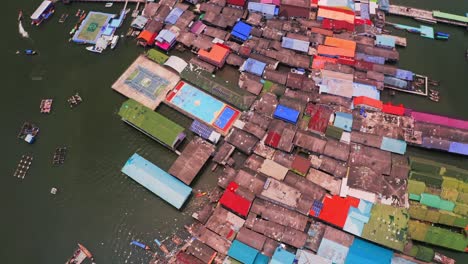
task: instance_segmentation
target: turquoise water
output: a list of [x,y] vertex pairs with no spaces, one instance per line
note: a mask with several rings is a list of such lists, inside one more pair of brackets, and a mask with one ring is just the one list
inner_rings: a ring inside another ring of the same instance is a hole
[[[2,106],[6,113],[2,121],[0,135],[2,150],[0,193],[1,208],[0,253],[3,263],[64,263],[73,252],[77,242],[83,243],[95,254],[97,263],[146,263],[152,255],[129,245],[131,240],[137,239],[154,247],[153,238],[163,239],[177,232],[189,220],[197,199],[192,197],[182,214],[124,175],[120,171],[126,160],[136,152],[166,171],[175,159],[176,155],[141,133],[125,124],[118,118],[117,111],[125,98],[111,89],[111,85],[143,50],[131,38],[120,41],[116,49],[99,55],[88,52],[81,46],[68,42],[69,32],[77,19],[74,15],[78,9],[117,13],[123,5],[116,4],[111,8],[104,8],[104,4],[73,4],[66,7],[60,4],[51,20],[38,27],[24,26],[31,36],[28,40],[19,36],[17,20],[18,9],[23,9],[26,17],[35,10],[40,1],[19,0],[3,2],[1,53]],[[401,59],[399,66],[441,81],[441,102],[435,103],[424,98],[399,94],[393,97],[384,92],[382,98],[397,103],[402,103],[417,110],[428,111],[468,119],[467,103],[468,63],[465,59],[465,51],[468,47],[467,30],[458,27],[437,25],[437,30],[451,33],[451,39],[445,42],[426,39],[403,32],[394,33],[408,36],[408,47],[400,49]],[[459,13],[468,12],[467,0],[453,0],[445,1],[427,0],[423,1],[399,1]],[[42,129],[35,145],[29,145],[15,138],[23,121],[35,122]],[[410,152],[448,162],[467,168],[467,158],[412,148]],[[22,154],[34,155],[33,166],[23,181],[12,176]],[[193,185],[195,192],[208,189],[216,184],[216,177],[206,168]],[[166,106],[161,106],[157,111],[187,128],[191,120]],[[64,166],[52,167],[52,155],[57,146],[67,146],[69,150]],[[42,98],[54,98],[51,115],[39,114],[39,105]],[[78,91],[85,101],[78,108],[70,109],[65,100]],[[39,55],[30,57],[14,54],[18,50],[29,48],[37,50]],[[217,75],[231,81],[236,81],[231,71],[224,70]],[[64,25],[57,22],[63,12],[71,13]],[[389,18],[412,26],[418,24],[408,19]],[[468,262],[464,254],[452,253],[461,263]],[[119,33],[125,33],[131,20],[127,19]],[[49,193],[52,187],[59,188],[56,196]]]

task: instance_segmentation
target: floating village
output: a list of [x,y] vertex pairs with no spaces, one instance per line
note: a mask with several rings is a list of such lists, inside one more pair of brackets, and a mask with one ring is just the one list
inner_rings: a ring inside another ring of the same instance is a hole
[[[395,66],[401,56],[398,50],[412,44],[404,37],[392,35],[392,30],[402,30],[438,41],[450,41],[450,34],[436,30],[440,23],[468,29],[468,14],[458,15],[391,4],[389,0],[184,0],[163,0],[156,2],[140,0],[88,1],[108,7],[118,4],[124,6],[119,14],[79,10],[74,14],[54,14],[56,4],[74,4],[71,0],[58,1],[43,1],[30,18],[33,25],[44,27],[55,18],[60,23],[73,18],[77,21],[70,31],[70,41],[98,54],[117,47],[118,41],[131,41],[141,46],[143,51],[112,85],[112,89],[127,98],[114,116],[147,136],[177,154],[177,158],[166,172],[151,161],[150,157],[135,152],[122,166],[122,173],[179,210],[183,210],[189,201],[204,196],[209,199],[193,214],[192,224],[185,226],[187,239],[173,237],[171,241],[127,241],[132,250],[149,251],[152,247],[157,249],[150,263],[220,263],[273,264],[390,263],[394,264],[437,263],[451,264],[456,262],[434,248],[442,248],[460,252],[468,252],[468,170],[406,153],[408,147],[423,148],[452,155],[468,156],[468,121],[415,110],[411,106],[384,102],[379,98],[383,91],[426,97],[431,105],[441,100],[438,88],[440,83],[428,76]],[[212,170],[217,177],[217,186],[209,193],[197,193],[190,185],[203,170]],[[156,111],[162,103],[193,120],[188,129]],[[40,130],[32,122],[25,122],[17,137],[33,144]],[[94,255],[79,243],[68,263],[81,263]],[[407,16],[425,24],[418,27],[386,22],[386,16]],[[32,163],[33,156],[23,155],[13,176],[23,179]],[[53,154],[52,164],[62,165],[69,149],[59,145]],[[237,83],[225,80],[216,74],[226,69],[239,78]],[[41,100],[41,113],[51,113],[53,98]],[[126,18],[132,20],[127,33],[119,36],[116,32]],[[81,95],[75,94],[67,100],[72,109],[82,103]],[[173,55],[173,51],[189,53],[188,59]],[[37,55],[35,50],[26,50],[25,55]]]

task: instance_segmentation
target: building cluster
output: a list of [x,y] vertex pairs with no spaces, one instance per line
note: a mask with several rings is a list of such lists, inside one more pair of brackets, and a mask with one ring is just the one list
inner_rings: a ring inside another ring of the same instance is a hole
[[[126,122],[174,150],[185,135],[177,125],[167,123],[171,130],[151,119],[151,113],[161,101],[195,120],[189,129],[198,136],[186,147],[167,173],[159,171],[145,172],[148,177],[136,180],[146,186],[152,185],[161,173],[166,178],[176,177],[188,187],[211,155],[218,168],[218,184],[224,191],[193,216],[196,221],[189,229],[194,238],[174,257],[180,263],[281,263],[387,263],[453,262],[426,245],[434,245],[464,252],[468,246],[468,240],[462,232],[468,225],[468,212],[465,196],[468,171],[444,164],[405,155],[408,144],[464,155],[468,155],[468,122],[411,110],[403,106],[380,102],[380,91],[389,87],[399,90],[416,91],[421,78],[409,71],[400,69],[388,63],[400,59],[394,45],[407,43],[400,38],[382,34],[384,16],[376,1],[321,0],[317,1],[287,0],[263,0],[259,2],[239,0],[214,0],[191,5],[170,0],[163,0],[158,3],[148,3],[142,15],[132,23],[140,32],[136,39],[139,44],[167,51],[175,47],[192,50],[196,55],[189,62],[151,49],[146,58],[139,57],[112,88],[133,99],[123,104],[119,113]],[[239,67],[240,74],[238,83],[227,83],[214,74],[222,67]],[[175,199],[179,209],[188,197],[186,188],[180,187],[185,191],[181,197],[166,194],[160,189],[148,188],[170,203]],[[241,162],[232,156],[236,151],[244,157]]]

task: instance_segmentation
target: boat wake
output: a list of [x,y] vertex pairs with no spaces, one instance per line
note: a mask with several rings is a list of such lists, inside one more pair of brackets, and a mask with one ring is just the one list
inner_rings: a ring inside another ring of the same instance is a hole
[[20,35],[24,38],[29,38],[29,34],[24,28],[22,24],[22,22],[20,19],[18,27]]

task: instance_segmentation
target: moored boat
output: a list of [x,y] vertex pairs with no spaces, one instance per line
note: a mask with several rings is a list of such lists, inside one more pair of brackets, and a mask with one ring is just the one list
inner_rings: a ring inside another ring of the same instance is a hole
[[23,14],[22,10],[19,10],[18,19],[18,21],[21,21],[22,20]]
[[24,51],[26,55],[36,55],[37,53],[35,50],[27,49]]
[[103,50],[95,46],[89,46],[85,48],[87,49],[86,50],[90,51],[91,52],[98,53],[102,53]]
[[92,253],[85,247],[82,245],[78,243],[78,247],[74,252],[72,256],[65,264],[79,264],[83,262],[86,259],[94,260]]
[[150,247],[140,242],[134,240],[134,241],[131,242],[131,245],[134,245],[141,248],[145,250],[150,250]]
[[108,8],[113,6],[113,3],[111,2],[109,2],[105,4],[105,7]]
[[113,49],[115,48],[118,42],[119,38],[119,36],[118,35],[114,35],[112,38],[111,42],[110,43],[110,48]]

